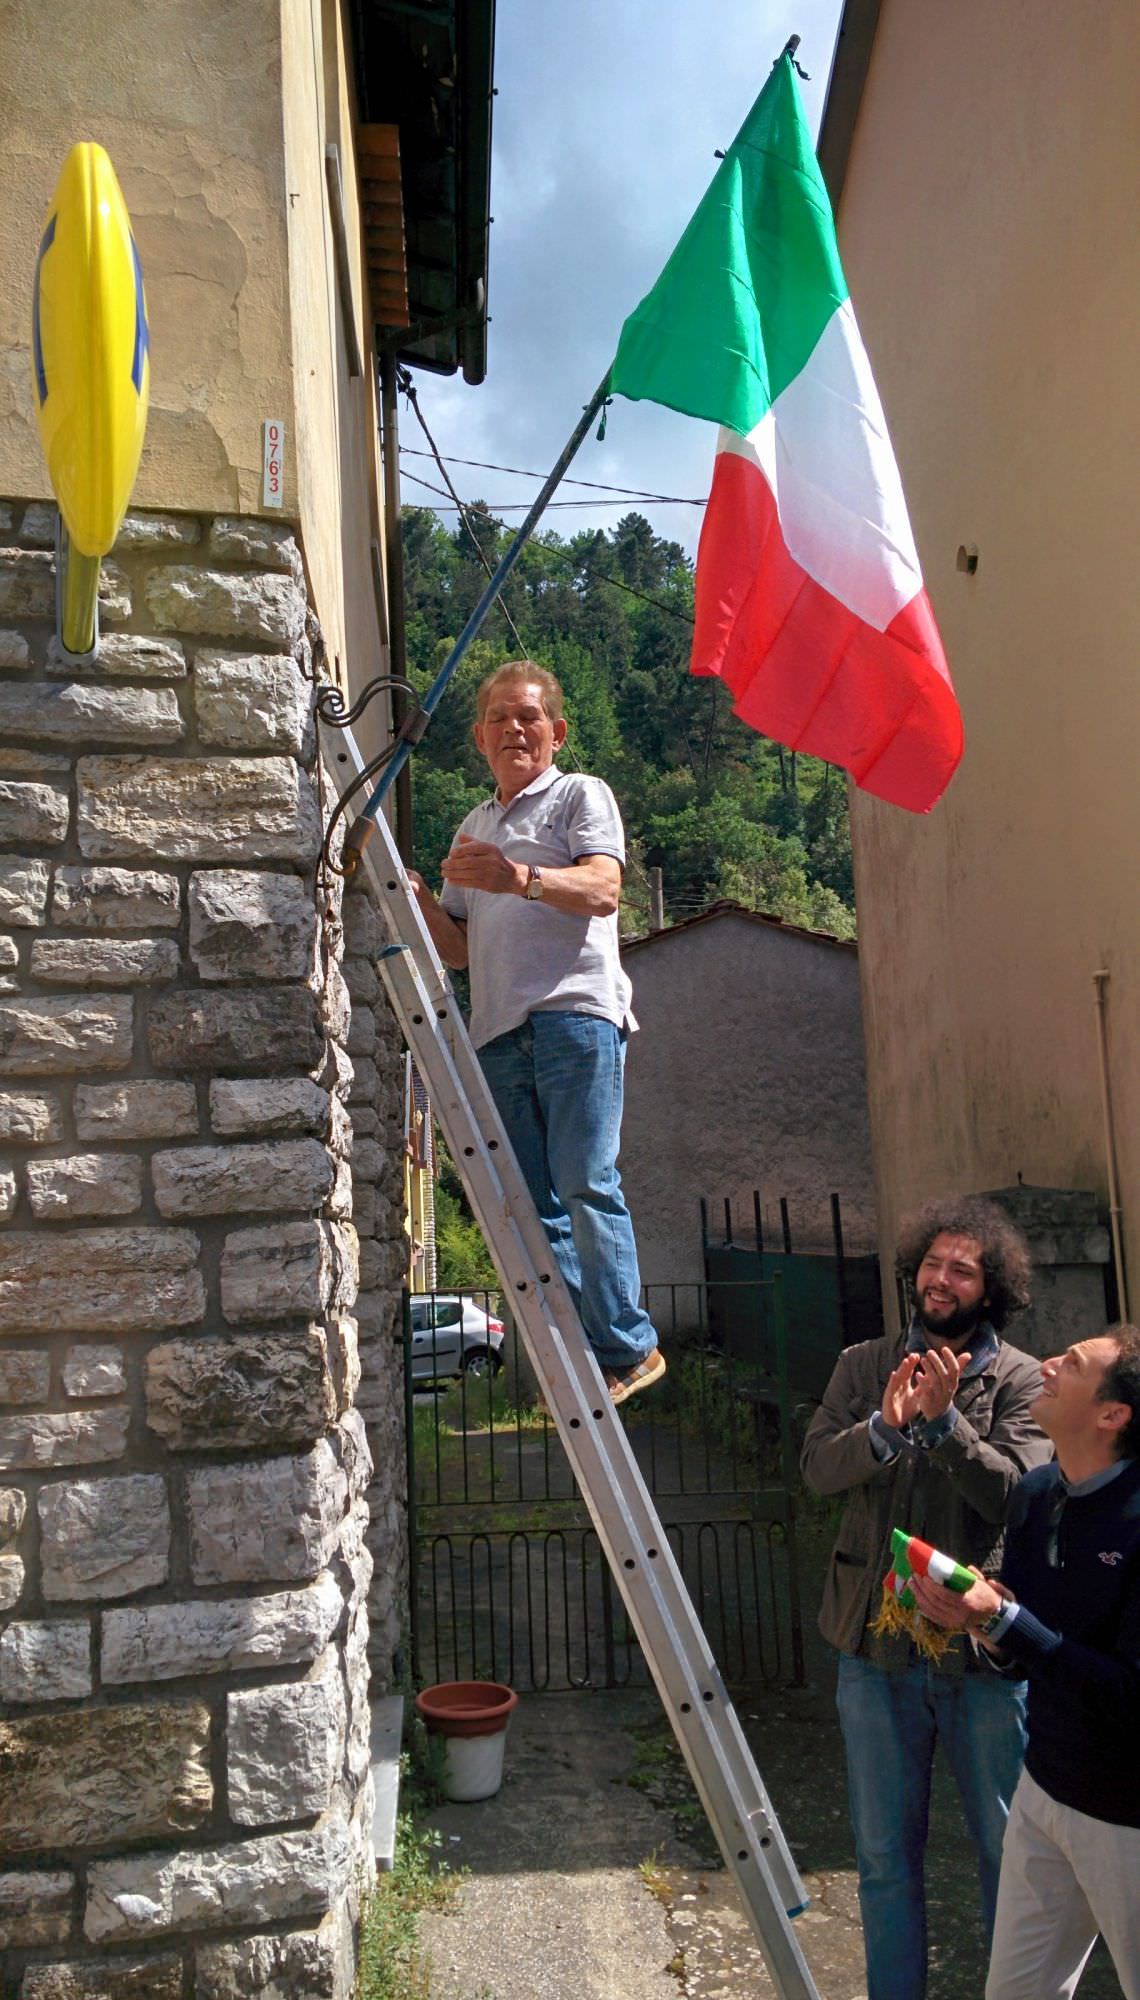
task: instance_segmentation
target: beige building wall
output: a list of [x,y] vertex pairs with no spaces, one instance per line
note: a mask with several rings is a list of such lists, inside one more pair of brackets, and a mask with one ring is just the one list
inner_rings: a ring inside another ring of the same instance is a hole
[[78,139],[97,140],[112,157],[132,218],[147,286],[152,368],[150,419],[134,503],[141,507],[209,512],[260,511],[261,418],[289,414],[292,398],[281,86],[281,0],[153,0],[134,8],[113,0],[58,0],[45,8],[12,3],[0,9],[0,254],[6,282],[0,290],[0,482],[5,492],[49,497],[35,420],[29,350],[33,272],[44,219],[64,157]]
[[[378,483],[377,397],[354,142],[356,114],[343,10],[337,0],[281,0],[285,168],[288,198],[289,299],[295,398],[290,460],[302,545],[329,652],[328,673],[354,689],[383,670],[371,547],[382,548]],[[344,205],[352,306],[359,374],[351,374],[349,334],[342,305],[326,166],[326,147],[338,148]],[[363,750],[378,749],[379,708],[361,721],[356,734]]]
[[[351,64],[339,0],[153,0],[134,8],[118,0],[59,0],[49,7],[0,6],[0,255],[7,282],[0,290],[0,489],[32,498],[50,495],[35,420],[29,353],[32,277],[45,215],[64,156],[78,138],[99,140],[112,156],[130,210],[143,265],[151,327],[151,415],[133,505],[208,513],[262,513],[262,424],[269,417],[285,423],[284,518],[295,522],[330,657],[355,684],[382,669],[370,554],[379,516],[375,397],[354,156]],[[361,376],[349,378],[324,160],[329,141],[340,146]]]
[[[869,1085],[881,1225],[888,1248],[900,1208],[936,1190],[1030,1182],[1106,1190],[1092,972],[1108,968],[1110,1049],[1133,1314],[1140,1308],[1140,818],[1136,803],[1140,718],[1140,606],[1135,585],[1137,383],[1134,348],[1140,292],[1134,197],[1140,160],[1135,84],[1140,71],[1140,10],[1061,0],[994,8],[975,0],[885,0],[840,209],[840,236],[849,282],[890,422],[925,571],[965,716],[966,758],[944,801],[924,820],[855,794],[856,871]],[[957,568],[958,548],[976,545],[976,574]]]

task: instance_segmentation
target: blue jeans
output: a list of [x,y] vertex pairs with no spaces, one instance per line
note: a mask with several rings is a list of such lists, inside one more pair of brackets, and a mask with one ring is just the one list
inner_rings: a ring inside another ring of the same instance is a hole
[[640,1279],[633,1230],[616,1165],[622,1109],[625,1037],[610,1021],[578,1013],[538,1011],[517,1028],[484,1045],[477,1054],[538,1213],[600,1367],[626,1371],[656,1346],[655,1330],[640,1304]]
[[988,1948],[993,1928],[1002,1841],[1012,1795],[1022,1768],[1025,1744],[1025,1682],[1009,1682],[990,1672],[948,1675],[921,1663],[891,1674],[858,1657],[840,1656],[837,1705],[847,1754],[850,1806],[855,1839],[870,2000],[923,2000],[926,1991],[927,1949],[924,1866],[932,1765],[936,1740],[941,1742],[952,1769],[978,1856],[983,1920]]

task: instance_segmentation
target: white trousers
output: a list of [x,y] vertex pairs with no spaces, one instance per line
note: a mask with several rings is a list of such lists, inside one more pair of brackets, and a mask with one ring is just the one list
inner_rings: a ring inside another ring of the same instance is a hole
[[1099,1932],[1106,1941],[1126,2000],[1140,2000],[1140,1829],[1109,1824],[1056,1802],[1024,1771],[1015,1790],[1004,1838],[993,1942],[985,2000],[1071,2000]]

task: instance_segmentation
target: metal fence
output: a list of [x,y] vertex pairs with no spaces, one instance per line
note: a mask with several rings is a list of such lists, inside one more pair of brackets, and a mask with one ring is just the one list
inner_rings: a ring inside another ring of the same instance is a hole
[[[528,1362],[508,1322],[495,1346],[496,1368],[443,1340],[442,1303],[454,1334],[456,1294],[426,1294],[406,1305],[414,1669],[421,1680],[489,1677],[534,1690],[645,1683],[648,1672],[554,1426],[543,1409]],[[644,1298],[670,1361],[665,1382],[621,1408],[627,1435],[722,1671],[730,1684],[751,1685],[803,1680],[803,1654],[796,1543],[796,1409],[780,1300],[780,1277],[649,1287]],[[496,1294],[466,1293],[472,1311],[498,1320]],[[723,1340],[720,1325],[751,1329],[753,1338]]]
[[[846,1227],[840,1196],[832,1192],[826,1214],[795,1215],[789,1197],[781,1197],[775,1207],[779,1222],[765,1228],[760,1192],[754,1190],[749,1213],[743,1214],[726,1198],[721,1206],[702,1199],[700,1209],[705,1271],[714,1304],[712,1336],[725,1350],[750,1352],[762,1334],[755,1322],[730,1311],[731,1295],[720,1290],[724,1282],[781,1278],[788,1333],[789,1370],[793,1391],[820,1399],[841,1347],[876,1336],[884,1329],[879,1259],[874,1248],[868,1245],[866,1224],[852,1232]],[[854,1255],[849,1245],[852,1233],[862,1246]]]

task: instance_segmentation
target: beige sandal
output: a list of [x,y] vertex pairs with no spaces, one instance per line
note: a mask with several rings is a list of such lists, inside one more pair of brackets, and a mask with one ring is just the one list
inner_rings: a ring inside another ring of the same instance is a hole
[[606,1375],[612,1402],[617,1406],[633,1395],[657,1382],[665,1375],[667,1366],[665,1358],[659,1348],[655,1348],[630,1370],[620,1375],[607,1370]]

